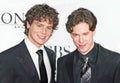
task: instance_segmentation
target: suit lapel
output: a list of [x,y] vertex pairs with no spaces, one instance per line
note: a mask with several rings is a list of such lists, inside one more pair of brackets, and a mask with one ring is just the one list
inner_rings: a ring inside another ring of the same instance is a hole
[[77,61],[75,56],[78,56],[77,50],[76,49],[73,53],[69,54],[67,59],[68,59],[66,62],[66,66],[67,70],[66,68],[67,72],[67,73],[69,77],[70,83],[79,83],[80,81],[80,75],[82,64],[82,62],[78,59]]
[[30,76],[34,82],[36,78],[38,81],[39,79],[35,66],[31,57],[24,42],[23,40],[19,45],[20,51],[19,55],[21,55],[17,57],[17,60],[20,62],[27,73],[29,77]]
[[56,63],[56,56],[55,55],[51,50],[44,46],[45,49],[47,53],[50,64],[51,68],[51,81],[53,81],[55,77],[55,73],[56,65],[55,67]]
[[51,52],[48,48],[44,46],[48,56],[50,63],[52,69],[53,67],[52,68],[53,64],[56,64],[52,61],[54,61],[54,55],[56,54],[52,55],[54,53],[51,53]]
[[73,75],[74,77],[73,73],[74,69],[73,68],[74,64],[73,66],[74,62],[73,64],[74,60],[74,55],[70,55],[70,57],[68,54],[69,57],[67,61],[66,62],[66,69],[67,67],[66,71],[67,69],[67,73],[69,77],[70,82],[69,80],[70,83],[74,83],[74,80],[73,77],[74,79]]

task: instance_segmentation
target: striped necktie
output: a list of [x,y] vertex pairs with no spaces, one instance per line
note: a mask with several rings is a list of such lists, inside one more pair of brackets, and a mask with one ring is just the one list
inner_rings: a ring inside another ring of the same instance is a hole
[[85,62],[83,68],[82,67],[81,78],[81,83],[90,83],[91,73],[91,67],[89,65],[88,61],[88,57],[85,57],[87,58],[83,61]]

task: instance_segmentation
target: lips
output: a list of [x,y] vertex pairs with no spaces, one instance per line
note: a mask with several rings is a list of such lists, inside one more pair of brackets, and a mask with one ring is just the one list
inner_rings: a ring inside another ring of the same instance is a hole
[[80,48],[84,48],[86,46],[84,45],[79,45]]
[[38,35],[38,38],[42,40],[43,40],[47,37],[43,35],[42,35]]

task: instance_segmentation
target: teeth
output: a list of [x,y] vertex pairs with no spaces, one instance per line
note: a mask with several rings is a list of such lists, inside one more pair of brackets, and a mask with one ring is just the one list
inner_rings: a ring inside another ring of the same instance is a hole
[[39,38],[43,38],[45,37],[41,37]]
[[40,36],[40,38],[45,38],[45,36]]

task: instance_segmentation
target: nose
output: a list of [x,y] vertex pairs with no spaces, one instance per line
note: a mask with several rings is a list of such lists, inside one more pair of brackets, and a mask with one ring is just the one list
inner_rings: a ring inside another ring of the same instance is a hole
[[44,34],[46,34],[46,32],[47,32],[45,27],[43,27],[41,32]]
[[82,36],[79,36],[79,42],[82,43],[83,43],[84,39]]

